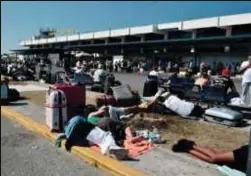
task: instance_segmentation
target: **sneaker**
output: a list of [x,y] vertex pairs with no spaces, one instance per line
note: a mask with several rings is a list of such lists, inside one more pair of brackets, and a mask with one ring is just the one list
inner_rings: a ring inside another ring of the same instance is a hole
[[178,145],[180,145],[184,147],[190,149],[188,150],[192,149],[193,145],[194,145],[196,144],[192,141],[186,140],[187,139],[182,139],[178,141]]
[[120,147],[116,145],[112,146],[109,146],[107,154],[109,157],[119,160],[122,160],[128,157],[128,150],[124,148]]
[[186,152],[188,153],[192,148],[192,147],[195,143],[193,141],[189,141],[185,139],[181,139],[183,140],[179,140],[177,144],[176,144],[172,147],[172,151],[177,152]]
[[162,88],[159,88],[158,92],[153,96],[157,98],[159,97],[166,91]]

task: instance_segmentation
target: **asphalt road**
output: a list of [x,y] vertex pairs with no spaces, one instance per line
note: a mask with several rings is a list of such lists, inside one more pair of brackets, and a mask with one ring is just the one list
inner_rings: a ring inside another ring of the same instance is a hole
[[[143,75],[128,73],[114,73],[116,80],[118,80],[124,84],[129,84],[132,89],[138,91],[141,95],[143,92],[143,86],[147,76]],[[238,92],[240,93],[241,91],[241,79],[233,79],[235,85]]]
[[62,149],[57,149],[53,144],[39,136],[25,129],[17,123],[1,117],[1,175],[4,176],[70,176],[103,176],[108,174],[104,173],[96,168],[90,166],[71,154],[66,152]]

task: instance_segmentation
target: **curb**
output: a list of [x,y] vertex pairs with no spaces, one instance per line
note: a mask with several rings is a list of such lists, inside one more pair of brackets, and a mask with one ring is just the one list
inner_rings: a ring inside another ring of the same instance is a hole
[[[102,155],[95,151],[87,147],[78,147],[74,146],[73,148],[72,146],[71,153],[72,153],[92,166],[103,170],[107,172],[112,175],[121,176],[146,176],[146,174],[136,169],[130,167],[118,161]],[[39,123],[26,116],[7,107],[1,107],[1,114],[5,117],[12,120],[16,121],[29,130],[37,133],[42,136],[46,137],[49,140],[54,142],[56,140],[57,136],[55,133],[51,133],[47,126],[46,125],[42,125]],[[65,141],[64,139],[61,146],[64,147]]]

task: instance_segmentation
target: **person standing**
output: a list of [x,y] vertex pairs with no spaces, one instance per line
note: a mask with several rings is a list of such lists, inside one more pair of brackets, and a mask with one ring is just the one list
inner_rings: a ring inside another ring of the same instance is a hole
[[248,58],[248,60],[243,62],[241,65],[240,70],[242,74],[243,72],[242,85],[242,92],[241,97],[243,101],[244,101],[246,105],[251,106],[251,55],[249,55]]

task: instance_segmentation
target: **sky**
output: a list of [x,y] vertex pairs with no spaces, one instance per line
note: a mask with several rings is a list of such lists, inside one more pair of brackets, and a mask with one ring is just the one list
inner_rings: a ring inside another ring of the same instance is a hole
[[96,31],[135,26],[148,25],[155,23],[162,23],[180,21],[208,17],[247,13],[251,13],[251,2],[245,1],[163,1],[88,1],[81,2],[77,1],[20,1],[13,2],[9,1],[5,1],[1,3],[1,54],[7,52],[12,49],[16,49],[21,48],[18,41],[22,40],[31,39],[32,35],[38,34],[39,28],[44,27],[56,28],[58,30],[74,29],[80,32]]

